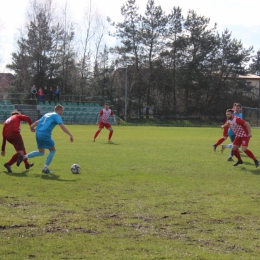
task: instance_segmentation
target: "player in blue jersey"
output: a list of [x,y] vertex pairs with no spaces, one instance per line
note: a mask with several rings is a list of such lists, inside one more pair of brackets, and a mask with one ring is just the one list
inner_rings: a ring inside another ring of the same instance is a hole
[[38,156],[43,156],[45,152],[45,149],[49,149],[49,153],[46,159],[44,167],[42,171],[42,173],[47,173],[45,174],[51,173],[51,172],[48,167],[52,161],[54,155],[56,151],[54,142],[51,136],[52,132],[52,131],[57,124],[59,125],[64,132],[70,136],[70,141],[73,142],[74,140],[73,136],[63,123],[61,118],[64,109],[62,105],[58,105],[54,107],[54,112],[45,114],[41,119],[31,124],[31,130],[34,131],[36,126],[36,135],[37,147],[40,151],[34,151],[24,156],[21,156],[17,162],[18,167],[22,161],[27,158],[30,158]]
[[[242,108],[242,107],[240,103],[234,103],[233,108],[234,112],[234,116],[238,117],[242,119],[243,119]],[[236,136],[232,129],[230,127],[228,130],[228,136],[229,136],[232,143],[233,143],[234,140]],[[232,145],[234,144],[230,144],[226,145],[222,145],[222,147],[221,151],[222,153],[225,148],[232,148]],[[232,161],[233,153],[232,149],[231,149],[228,159],[228,161]]]

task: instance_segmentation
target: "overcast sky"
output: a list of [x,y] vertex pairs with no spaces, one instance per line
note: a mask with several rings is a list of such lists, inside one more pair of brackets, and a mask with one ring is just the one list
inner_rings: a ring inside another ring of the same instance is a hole
[[[242,41],[246,49],[253,44],[255,52],[256,51],[260,50],[260,0],[173,0],[154,0],[156,5],[161,5],[163,10],[167,13],[175,6],[181,7],[183,12],[182,13],[185,17],[189,9],[195,10],[198,15],[202,15],[210,18],[212,23],[217,23],[217,27],[220,32],[227,28],[232,32],[232,37]],[[7,0],[1,3],[0,14],[0,37],[0,60],[2,57],[2,62],[0,62],[0,72],[5,72],[9,71],[5,67],[6,64],[11,62],[11,53],[15,51],[15,42],[18,35],[18,28],[22,28],[26,19],[26,11],[28,8],[30,0]],[[122,5],[127,1],[125,0],[92,0],[92,2],[100,12],[109,17],[114,21],[122,21],[122,18],[120,10]],[[88,5],[88,0],[67,0],[73,21],[77,22],[81,20]],[[136,0],[136,5],[140,7],[139,12],[143,14],[147,0]],[[67,1],[65,0],[53,0],[53,2],[63,5]]]

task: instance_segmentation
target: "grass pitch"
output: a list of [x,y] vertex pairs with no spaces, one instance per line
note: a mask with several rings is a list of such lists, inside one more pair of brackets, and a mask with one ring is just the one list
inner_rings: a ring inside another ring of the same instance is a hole
[[[76,141],[70,144],[69,137],[57,126],[53,133],[57,151],[50,168],[55,174],[47,175],[41,173],[46,156],[30,159],[36,165],[27,172],[22,163],[19,168],[14,165],[12,174],[8,174],[3,166],[1,171],[0,190],[0,259],[99,259],[249,259],[259,259],[260,249],[260,222],[259,218],[260,188],[260,169],[256,169],[252,160],[243,155],[244,165],[233,167],[231,162],[227,162],[228,148],[221,155],[219,147],[217,153],[212,152],[212,145],[223,134],[219,128],[141,127],[114,126],[113,144],[107,144],[108,131],[103,130],[93,144],[92,139],[97,126],[67,126],[74,135]],[[23,125],[22,135],[28,152],[36,150],[35,135],[29,131],[28,125]],[[253,137],[248,148],[260,159],[260,129],[253,129]],[[74,163],[80,164],[82,170],[78,176],[70,173],[70,166]],[[6,158],[0,157],[2,166],[15,151],[8,143]]]

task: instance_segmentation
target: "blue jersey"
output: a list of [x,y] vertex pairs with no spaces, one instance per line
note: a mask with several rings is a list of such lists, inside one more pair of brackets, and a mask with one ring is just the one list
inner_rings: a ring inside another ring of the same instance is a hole
[[63,124],[61,116],[55,112],[51,112],[53,113],[48,113],[43,116],[42,117],[39,121],[36,128],[36,131],[39,132],[49,135],[51,135],[51,133],[54,127],[58,124]]
[[242,119],[243,119],[243,114],[242,113],[238,113],[234,112],[234,115]]

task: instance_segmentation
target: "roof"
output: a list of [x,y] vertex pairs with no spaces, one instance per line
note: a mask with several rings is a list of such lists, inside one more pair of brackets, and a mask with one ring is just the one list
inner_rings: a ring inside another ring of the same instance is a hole
[[245,75],[239,75],[238,78],[243,79],[247,79],[254,80],[252,79],[256,80],[260,80],[260,76],[258,76],[254,74],[249,74]]
[[4,90],[6,86],[7,87],[10,86],[14,80],[15,78],[13,74],[9,73],[0,73],[0,90]]

